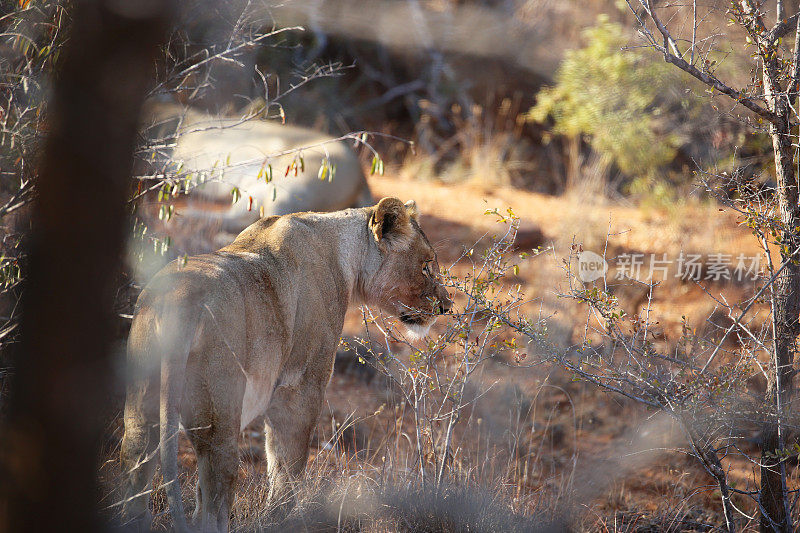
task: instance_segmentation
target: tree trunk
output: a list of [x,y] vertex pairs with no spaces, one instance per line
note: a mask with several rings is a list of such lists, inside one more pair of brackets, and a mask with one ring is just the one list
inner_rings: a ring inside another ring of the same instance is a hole
[[[767,413],[762,431],[761,480],[760,500],[761,512],[760,532],[792,532],[789,510],[784,462],[775,458],[775,451],[783,448],[782,418],[792,396],[793,362],[796,338],[798,334],[798,315],[800,311],[800,267],[795,256],[776,280],[773,290],[774,370],[765,398]],[[781,120],[770,125],[776,168],[778,204],[783,231],[781,236],[781,262],[789,260],[800,244],[800,208],[798,204],[798,184],[795,169],[789,127],[790,111],[786,95],[777,90],[777,74],[774,65],[766,65],[764,71],[764,83],[767,103]]]
[[30,260],[22,300],[21,341],[13,347],[16,370],[8,416],[0,434],[0,531],[109,531],[99,513],[98,466],[104,414],[113,380],[111,350],[115,275],[123,257],[126,204],[140,109],[152,74],[159,47],[166,39],[170,2],[71,1],[73,23],[55,84],[48,120],[49,131],[36,184],[38,195],[33,214],[34,233],[30,243]]

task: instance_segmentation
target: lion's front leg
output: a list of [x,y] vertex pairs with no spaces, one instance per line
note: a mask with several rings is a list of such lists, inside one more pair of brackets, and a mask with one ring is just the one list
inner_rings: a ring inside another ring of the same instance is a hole
[[265,429],[265,441],[267,465],[270,482],[269,503],[273,517],[279,520],[286,516],[295,504],[296,487],[305,469],[307,460],[311,435],[318,421],[324,395],[325,383],[320,383],[314,379],[304,379],[296,386],[279,386],[274,392],[268,408]]

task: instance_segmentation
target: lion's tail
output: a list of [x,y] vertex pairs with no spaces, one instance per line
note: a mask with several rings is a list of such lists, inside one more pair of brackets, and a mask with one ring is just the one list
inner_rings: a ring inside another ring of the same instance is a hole
[[163,314],[159,330],[162,347],[160,421],[160,452],[163,480],[175,531],[181,533],[190,531],[185,516],[180,485],[178,478],[178,438],[180,418],[180,403],[183,393],[185,370],[190,349],[198,327],[199,313],[194,313],[183,310]]

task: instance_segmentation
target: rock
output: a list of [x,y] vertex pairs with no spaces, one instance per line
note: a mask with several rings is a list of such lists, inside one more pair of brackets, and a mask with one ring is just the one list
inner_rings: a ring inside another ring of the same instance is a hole
[[[373,200],[358,158],[348,143],[314,130],[255,118],[243,122],[239,119],[221,118],[171,104],[151,104],[148,109],[150,127],[145,129],[145,136],[150,139],[164,139],[175,144],[171,150],[159,152],[155,165],[165,164],[197,182],[204,181],[191,193],[204,199],[228,205],[223,211],[212,216],[222,217],[221,231],[236,234],[257,220],[262,209],[264,216],[279,215],[303,211],[332,211],[346,208],[371,205]],[[320,179],[323,160],[326,168],[324,178]],[[232,203],[234,187],[237,191],[238,200]],[[333,179],[328,179],[332,168],[336,169]],[[267,182],[271,167],[272,180]]]

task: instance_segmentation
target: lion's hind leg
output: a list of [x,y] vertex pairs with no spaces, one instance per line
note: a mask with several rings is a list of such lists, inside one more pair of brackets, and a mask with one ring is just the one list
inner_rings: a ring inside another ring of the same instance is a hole
[[124,415],[125,430],[120,455],[123,481],[122,500],[122,515],[124,522],[137,524],[143,530],[149,531],[151,518],[148,508],[151,490],[149,488],[152,480],[158,454],[159,439],[157,405],[151,406],[145,401],[147,394],[146,386],[139,385],[129,389]]
[[302,382],[297,386],[284,385],[277,387],[273,394],[268,408],[265,429],[265,443],[268,472],[270,482],[269,501],[273,518],[280,520],[294,507],[296,488],[305,469],[307,460],[311,435],[317,423],[323,400],[325,384]]
[[201,532],[228,532],[230,512],[234,502],[239,463],[237,439],[238,435],[238,427],[221,428],[217,426],[207,429],[201,429],[189,432],[197,455],[198,482],[196,493],[196,508],[193,516],[195,525]]
[[[230,513],[234,503],[239,464],[238,445],[241,417],[241,399],[244,393],[245,381],[236,365],[215,366],[203,379],[190,380],[187,386],[186,397],[194,400],[182,410],[185,427],[197,457],[198,481],[196,492],[196,504],[193,517],[195,525],[201,532],[228,532]],[[208,383],[214,383],[218,386],[209,387]]]

